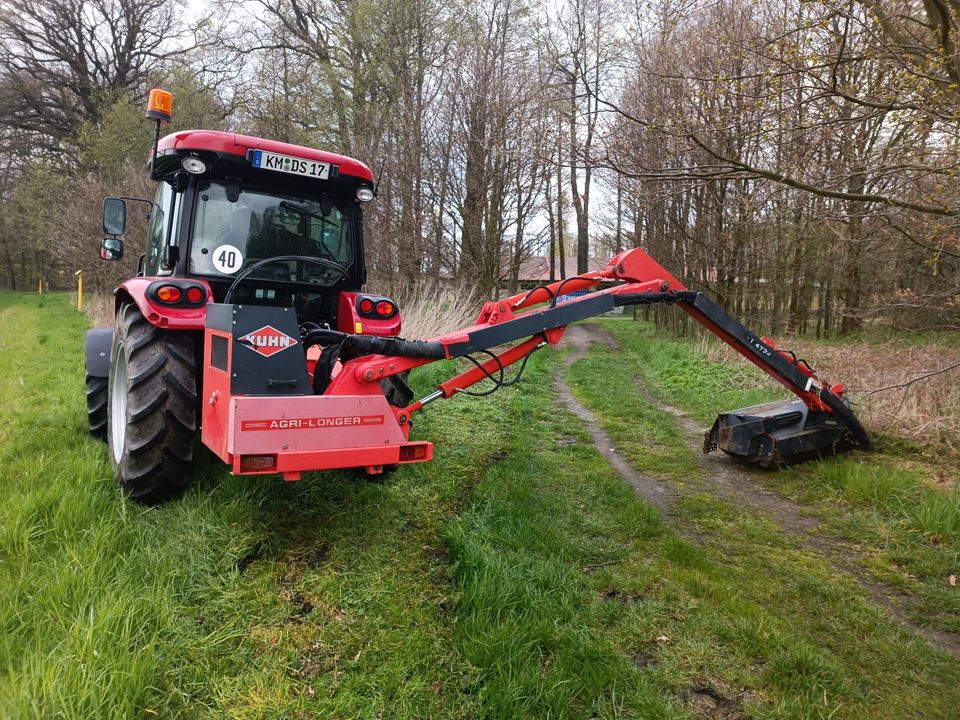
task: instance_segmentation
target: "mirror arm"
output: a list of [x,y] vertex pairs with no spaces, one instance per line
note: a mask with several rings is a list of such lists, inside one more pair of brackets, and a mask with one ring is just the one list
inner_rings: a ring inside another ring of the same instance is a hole
[[158,154],[158,147],[162,120],[158,117],[156,121],[154,141],[150,161],[150,179],[157,180],[161,179],[157,176],[156,169],[156,165]]
[[[176,217],[175,206],[169,214],[165,235],[168,240],[165,244],[161,259],[161,264],[164,270],[173,270],[180,261],[180,253],[178,239],[174,234],[174,224]],[[182,198],[175,196],[174,203],[178,202],[182,202]]]
[[159,209],[159,206],[154,201],[145,198],[129,196],[113,196],[119,199],[146,204],[150,206],[150,211],[146,214],[146,219],[150,218],[154,209]]

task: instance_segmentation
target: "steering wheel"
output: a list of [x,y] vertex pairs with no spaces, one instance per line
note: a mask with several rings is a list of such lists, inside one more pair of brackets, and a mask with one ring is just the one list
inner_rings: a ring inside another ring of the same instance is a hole
[[300,255],[279,255],[256,262],[241,272],[234,280],[225,294],[223,302],[227,304],[231,303],[236,287],[258,269],[275,262],[294,260],[313,263],[321,266],[327,269],[337,271],[342,278],[349,278],[349,271],[338,263],[323,258]]

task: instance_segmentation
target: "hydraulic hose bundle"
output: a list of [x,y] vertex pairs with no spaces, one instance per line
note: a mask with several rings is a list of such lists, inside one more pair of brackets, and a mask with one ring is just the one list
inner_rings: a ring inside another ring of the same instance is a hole
[[304,349],[313,346],[324,347],[314,371],[313,389],[316,394],[323,394],[330,383],[335,364],[339,360],[344,361],[367,355],[386,355],[431,360],[437,360],[445,357],[444,346],[439,342],[423,341],[350,334],[326,328],[316,328],[308,331],[303,338]]

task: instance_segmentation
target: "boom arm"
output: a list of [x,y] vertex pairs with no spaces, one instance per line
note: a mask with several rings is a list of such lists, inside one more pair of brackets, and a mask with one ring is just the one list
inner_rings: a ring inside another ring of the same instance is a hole
[[[798,396],[810,411],[836,416],[847,426],[857,446],[868,450],[870,443],[867,433],[843,400],[843,385],[827,386],[806,364],[778,348],[771,339],[756,336],[700,292],[686,290],[681,283],[639,247],[619,254],[602,270],[562,280],[510,298],[486,303],[475,326],[421,343],[348,335],[351,354],[360,356],[346,362],[325,390],[324,395],[380,393],[379,382],[387,377],[439,359],[465,357],[480,352],[490,357],[482,363],[470,357],[476,366],[441,384],[433,394],[396,411],[403,425],[411,413],[438,398],[448,398],[478,382],[502,372],[505,367],[525,359],[542,345],[559,343],[568,324],[605,313],[619,306],[646,304],[674,304]],[[606,289],[558,302],[564,293],[588,289],[610,280],[618,283]],[[495,355],[490,349],[526,338],[522,343]],[[529,309],[548,301],[547,307]]]

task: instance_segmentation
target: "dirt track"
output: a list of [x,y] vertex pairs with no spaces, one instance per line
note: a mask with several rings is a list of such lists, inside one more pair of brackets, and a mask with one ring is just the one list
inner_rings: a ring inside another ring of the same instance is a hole
[[[893,618],[937,647],[960,656],[960,635],[920,626],[908,618],[904,608],[907,598],[901,591],[873,580],[865,573],[862,553],[839,539],[825,533],[812,509],[765,488],[754,475],[762,471],[736,465],[720,453],[702,455],[703,429],[681,411],[656,400],[656,405],[675,417],[688,445],[698,458],[703,470],[703,477],[678,483],[637,473],[617,450],[592,413],[574,397],[563,373],[558,373],[556,381],[559,396],[569,409],[582,420],[598,450],[627,483],[634,487],[638,494],[661,511],[666,521],[681,532],[671,508],[677,500],[703,493],[707,493],[765,516],[807,548],[821,554],[836,570],[854,578],[874,604],[884,608]],[[565,359],[568,367],[586,354],[592,343],[600,343],[615,351],[618,346],[616,340],[596,325],[580,324],[568,327],[565,338],[574,349]],[[637,391],[649,397],[649,392],[638,378]]]

